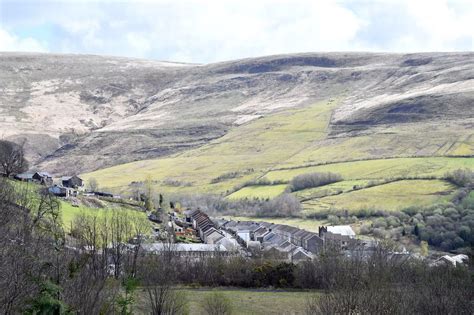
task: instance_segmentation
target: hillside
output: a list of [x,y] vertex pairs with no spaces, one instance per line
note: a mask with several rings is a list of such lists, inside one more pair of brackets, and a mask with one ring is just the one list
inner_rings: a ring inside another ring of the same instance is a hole
[[[454,188],[441,179],[446,171],[464,167],[473,168],[474,140],[474,53],[373,54],[363,53],[315,53],[273,56],[201,65],[163,62],[100,56],[0,53],[0,78],[2,92],[0,96],[1,130],[3,137],[24,143],[33,166],[60,175],[67,173],[86,173],[85,178],[96,177],[104,188],[124,192],[150,174],[162,192],[208,192],[226,194],[229,198],[252,197],[272,197],[284,191],[288,181],[298,174],[319,171],[329,171],[342,174],[344,182],[297,193],[306,209],[313,210],[348,204],[342,198],[351,199],[351,208],[370,205],[387,191],[398,191],[387,203],[390,210],[409,205],[446,200]],[[250,180],[261,181],[259,185],[242,186]],[[411,180],[418,180],[416,191]]]
[[[331,145],[340,145],[341,137],[392,132],[388,127],[403,124],[431,123],[468,129],[472,125],[473,107],[473,53],[417,54],[412,55],[344,53],[281,55],[203,65],[172,63],[103,56],[0,53],[0,78],[2,92],[0,98],[1,122],[0,127],[2,136],[20,141],[27,139],[26,147],[34,165],[59,175],[67,171],[83,172],[131,161],[166,156],[200,146],[221,137],[237,126],[287,108],[301,108],[329,98],[337,98],[339,102],[330,121]],[[462,139],[455,133],[446,136],[445,152],[453,141],[467,141],[467,145],[458,147],[459,153],[469,153],[470,138]],[[425,154],[423,146],[432,153],[434,143],[413,148],[416,154]],[[413,138],[416,133],[408,130],[408,137]]]

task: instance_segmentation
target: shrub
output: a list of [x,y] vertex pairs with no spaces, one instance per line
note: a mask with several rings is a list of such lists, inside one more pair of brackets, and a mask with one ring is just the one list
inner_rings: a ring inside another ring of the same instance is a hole
[[339,218],[338,216],[332,215],[328,215],[327,219],[330,224],[332,225],[336,225],[340,223]]
[[298,199],[293,195],[285,193],[275,198],[270,200],[263,203],[261,207],[256,214],[258,216],[293,216],[299,213],[301,209],[301,205]]
[[222,293],[218,292],[214,292],[206,297],[203,301],[201,305],[206,314],[213,315],[225,315],[232,314],[232,309],[233,309],[232,305],[231,300]]
[[375,228],[380,228],[384,229],[387,228],[387,223],[385,219],[383,218],[376,218],[378,219],[374,220],[374,224],[373,224]]
[[170,178],[168,178],[162,181],[163,185],[167,186],[176,187],[188,187],[193,186],[193,183],[189,182],[182,181]]
[[369,234],[371,232],[371,228],[370,224],[363,224],[360,228],[360,234],[365,235]]
[[241,171],[233,171],[224,173],[215,178],[214,178],[210,181],[212,185],[213,184],[217,183],[231,179],[238,178],[251,173],[255,171],[254,170],[253,168],[249,168]]
[[452,172],[446,173],[445,178],[449,181],[454,184],[461,187],[467,187],[474,184],[474,172],[470,170],[466,169],[459,169]]
[[293,178],[290,183],[290,188],[292,192],[297,191],[309,188],[312,188],[330,184],[335,182],[342,181],[342,176],[338,174],[328,172],[326,173],[311,173],[299,175]]

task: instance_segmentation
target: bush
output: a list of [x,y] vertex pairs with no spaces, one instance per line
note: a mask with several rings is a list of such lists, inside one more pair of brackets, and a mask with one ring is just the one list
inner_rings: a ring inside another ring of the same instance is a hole
[[184,181],[182,181],[170,178],[168,178],[162,181],[162,183],[163,185],[173,187],[188,187],[193,186],[193,183]]
[[233,171],[225,173],[222,174],[217,177],[212,179],[210,182],[213,184],[225,181],[236,178],[238,178],[251,173],[255,171],[254,170],[253,168],[249,168],[241,171]]
[[213,315],[226,315],[231,314],[233,309],[232,305],[231,300],[222,293],[218,292],[214,292],[206,297],[202,303],[202,307],[206,314]]
[[369,234],[371,232],[371,228],[370,224],[363,224],[360,228],[360,234],[365,235]]
[[302,190],[304,189],[317,187],[326,185],[340,181],[342,181],[342,176],[338,174],[328,172],[326,173],[311,173],[299,175],[293,178],[290,184],[290,189],[292,192]]
[[294,195],[288,194],[284,194],[282,195],[263,203],[262,207],[260,209],[256,214],[258,216],[281,216],[285,217],[289,216],[293,216],[299,213],[301,209],[301,205],[298,199]]
[[474,172],[470,170],[466,169],[459,169],[452,172],[446,173],[445,178],[449,181],[454,184],[460,187],[467,187],[473,185],[474,185]]

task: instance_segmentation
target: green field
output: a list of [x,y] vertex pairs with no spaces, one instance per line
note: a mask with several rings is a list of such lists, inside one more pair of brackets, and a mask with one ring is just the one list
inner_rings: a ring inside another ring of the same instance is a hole
[[113,210],[124,211],[130,216],[140,218],[144,220],[144,222],[148,222],[145,212],[140,212],[135,210],[123,207],[111,206],[107,206],[104,208],[95,208],[87,207],[82,205],[78,207],[74,207],[71,203],[61,200],[60,202],[61,206],[60,210],[63,223],[65,230],[69,231],[76,216],[83,214],[88,215],[95,215],[102,216]]
[[[316,211],[320,209],[357,209],[364,207],[392,210],[415,205],[424,205],[434,202],[444,202],[453,191],[453,187],[440,181],[447,172],[462,168],[474,169],[474,139],[472,131],[454,126],[449,123],[438,125],[410,123],[401,125],[372,127],[371,132],[353,135],[343,134],[333,137],[329,123],[333,110],[339,101],[325,101],[306,107],[284,111],[262,118],[232,129],[224,136],[198,148],[164,158],[133,162],[84,174],[85,179],[96,178],[101,186],[109,190],[126,195],[132,181],[142,181],[149,175],[155,182],[155,190],[160,193],[187,194],[203,193],[222,194],[231,199],[248,198],[272,198],[284,192],[287,185],[254,185],[243,187],[247,181],[263,180],[288,182],[297,175],[314,172],[331,172],[340,174],[345,181],[325,186],[301,191],[294,193],[302,201],[305,211]],[[370,181],[380,184],[394,179],[416,179],[425,180],[422,185],[413,189],[414,182],[402,182],[366,188]],[[353,192],[354,185],[363,189]]]
[[[127,188],[131,181],[143,181],[148,175],[157,180],[171,179],[194,184],[190,186],[181,187],[160,185],[159,189],[164,192],[225,192],[231,190],[235,187],[262,175],[269,169],[290,158],[318,139],[324,139],[327,134],[327,127],[334,102],[322,102],[310,107],[281,113],[260,119],[232,130],[226,135],[199,148],[191,150],[166,158],[133,162],[82,175],[86,179],[93,177],[97,179],[102,187],[106,187],[120,191]],[[243,176],[211,184],[212,179],[232,171],[239,172],[251,168],[256,170]]]
[[279,185],[265,185],[251,186],[245,187],[229,195],[228,198],[232,199],[251,198],[272,198],[277,196],[283,193],[287,187],[286,183]]
[[[305,291],[286,291],[258,289],[235,289],[220,288],[216,289],[182,289],[186,294],[187,299],[189,303],[189,314],[206,314],[201,306],[205,297],[215,292],[221,292],[231,300],[233,310],[233,314],[257,315],[278,314],[304,314],[305,308],[305,304],[309,296],[316,293]],[[150,314],[142,306],[133,311],[138,314]],[[146,293],[141,291],[140,298],[140,304],[146,303]]]
[[403,180],[364,189],[349,192],[338,195],[319,198],[303,202],[304,213],[308,213],[320,210],[339,209],[355,210],[366,209],[387,210],[392,211],[414,206],[422,206],[431,204],[447,202],[451,199],[451,194],[456,187],[442,180]]
[[298,198],[302,201],[310,199],[321,198],[326,196],[335,195],[344,192],[352,191],[355,186],[365,187],[369,182],[369,180],[348,180],[346,181],[342,181],[331,184],[318,187],[301,190],[294,193]]
[[264,177],[270,180],[289,180],[298,175],[306,173],[319,172],[331,172],[340,174],[346,180],[357,180],[384,179],[402,177],[440,177],[444,176],[446,172],[461,168],[465,168],[474,169],[474,158],[448,157],[421,157],[419,158],[398,158],[369,160],[348,162],[334,163],[325,165],[294,168],[296,169],[270,171]]

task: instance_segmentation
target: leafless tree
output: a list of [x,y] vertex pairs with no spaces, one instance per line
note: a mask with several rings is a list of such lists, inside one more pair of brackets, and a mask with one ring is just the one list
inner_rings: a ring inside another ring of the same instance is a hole
[[88,181],[88,190],[91,192],[97,192],[99,190],[99,186],[98,181],[94,178],[90,178]]
[[180,263],[180,259],[177,255],[174,244],[170,242],[165,242],[160,252],[146,255],[142,259],[140,266],[140,278],[147,294],[149,306],[152,314],[156,315],[181,314],[186,313],[187,307],[187,300],[184,291],[180,291],[175,288],[177,280],[177,267]]
[[5,140],[0,140],[0,166],[5,176],[8,177],[14,174],[20,173],[26,171],[28,168],[28,163],[26,159],[25,159],[23,147],[13,142]]

